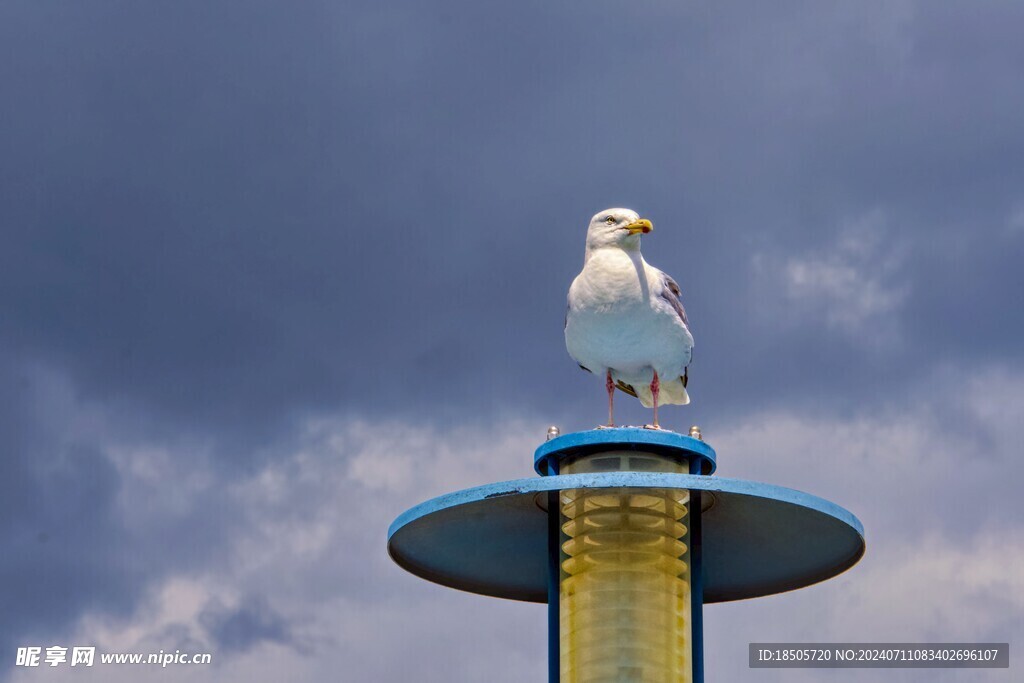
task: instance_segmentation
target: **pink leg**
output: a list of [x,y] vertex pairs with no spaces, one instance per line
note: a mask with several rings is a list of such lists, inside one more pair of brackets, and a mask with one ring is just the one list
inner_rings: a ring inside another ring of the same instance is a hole
[[613,414],[613,399],[615,387],[611,375],[610,370],[608,370],[606,376],[606,387],[608,394],[608,427],[614,427]]
[[658,421],[658,403],[660,387],[660,384],[657,372],[655,371],[650,387],[653,399],[653,425],[655,429],[660,428]]

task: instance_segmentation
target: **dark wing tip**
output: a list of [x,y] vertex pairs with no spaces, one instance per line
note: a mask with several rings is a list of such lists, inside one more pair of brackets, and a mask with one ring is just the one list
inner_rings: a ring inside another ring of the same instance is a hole
[[617,380],[617,388],[625,393],[634,397],[638,397],[636,391],[633,386],[629,385],[625,383],[621,380]]

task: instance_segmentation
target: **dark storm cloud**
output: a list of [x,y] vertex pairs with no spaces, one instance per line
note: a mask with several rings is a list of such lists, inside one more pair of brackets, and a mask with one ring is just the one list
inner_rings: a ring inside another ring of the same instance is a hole
[[131,615],[152,581],[215,557],[236,526],[237,511],[225,508],[217,486],[204,491],[186,491],[188,465],[175,468],[158,486],[166,499],[183,498],[191,504],[185,509],[159,510],[159,498],[137,478],[129,484],[137,490],[126,490],[125,476],[116,466],[102,428],[91,434],[75,429],[75,424],[91,420],[64,388],[29,363],[18,368],[0,360],[0,545],[3,549],[0,578],[5,587],[0,600],[0,655],[6,663],[19,646],[49,644],[64,634],[84,611],[94,610],[123,617]]
[[[152,519],[147,534],[125,529],[112,507],[124,489],[103,442],[60,443],[40,404],[24,400],[36,384],[18,367],[43,367],[67,379],[77,401],[112,409],[128,431],[172,444],[191,437],[214,446],[180,451],[184,467],[208,457],[222,474],[256,466],[305,414],[330,411],[469,421],[531,411],[586,425],[601,415],[601,382],[580,372],[564,353],[562,334],[565,289],[581,265],[585,221],[605,206],[634,207],[658,226],[644,244],[648,259],[678,279],[697,342],[691,382],[694,421],[717,420],[774,405],[841,413],[870,402],[908,401],[916,383],[945,368],[1020,367],[1021,355],[1024,229],[1012,221],[1024,208],[1024,44],[1018,39],[1024,8],[1007,4],[864,3],[840,8],[816,3],[589,3],[585,6],[530,2],[493,7],[470,3],[7,2],[0,6],[0,334],[3,545],[5,585],[29,587],[5,597],[0,643],[71,621],[85,609],[128,610],[147,581],[210,554],[235,522],[212,488],[188,512]],[[899,294],[890,307],[864,316],[864,331],[829,322],[842,297],[795,302],[785,280],[788,265],[839,258],[847,225],[878,214],[872,250],[851,262],[855,273]],[[225,648],[288,637],[285,623],[255,608],[211,617]]]
[[218,650],[228,653],[243,652],[263,641],[270,641],[282,644],[288,644],[292,641],[288,623],[269,606],[264,599],[257,596],[248,596],[236,608],[229,608],[219,603],[211,603],[199,614],[199,621],[209,632]]
[[[885,4],[842,11],[810,5],[724,8],[607,5],[589,12],[529,3],[497,13],[472,5],[249,4],[233,10],[199,3],[135,6],[120,2],[59,5],[7,4],[2,29],[11,59],[4,60],[4,344],[58,365],[98,399],[122,396],[204,428],[247,430],[308,407],[377,405],[395,411],[482,406],[485,413],[536,395],[549,411],[592,389],[564,356],[559,327],[565,288],[580,264],[583,227],[589,214],[609,203],[635,206],[662,228],[647,243],[649,258],[681,280],[698,341],[696,395],[738,408],[762,400],[739,391],[720,369],[738,357],[747,371],[735,381],[842,399],[820,376],[835,372],[881,377],[907,365],[908,353],[880,357],[838,346],[803,326],[782,339],[748,319],[749,258],[761,248],[827,246],[841,221],[871,206],[892,211],[889,237],[909,244],[914,256],[906,265],[916,311],[907,326],[910,353],[939,337],[955,357],[999,350],[1016,360],[1017,348],[1003,341],[1022,327],[1018,306],[1008,318],[989,303],[1022,282],[1011,261],[988,268],[989,243],[1019,197],[1024,96],[1015,85],[1024,52],[1009,29],[1021,10],[1002,6],[956,10]],[[967,312],[984,338],[972,343],[947,334],[946,308]],[[976,237],[952,254],[934,247],[968,233]],[[1019,234],[1000,253],[1021,249]],[[928,371],[923,357],[907,373]]]
[[119,479],[109,461],[87,444],[63,444],[33,412],[40,399],[26,374],[0,362],[0,543],[4,558],[0,565],[0,579],[5,587],[0,598],[0,651],[6,663],[26,637],[52,637],[54,626],[66,624],[86,608],[101,604],[106,611],[124,614],[130,607],[142,577],[128,563],[114,560],[126,536],[113,506]]

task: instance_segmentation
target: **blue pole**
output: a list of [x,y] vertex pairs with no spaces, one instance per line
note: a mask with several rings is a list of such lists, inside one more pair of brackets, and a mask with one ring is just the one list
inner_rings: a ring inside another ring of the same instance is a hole
[[559,491],[550,491],[548,495],[548,675],[549,683],[559,683],[560,675],[560,624],[559,595],[560,567],[560,546],[561,536],[559,502]]
[[[690,527],[691,591],[691,633],[693,652],[693,683],[704,683],[703,638],[703,584],[701,509],[701,490],[690,490]],[[690,474],[700,475],[702,458],[693,458],[690,463]]]

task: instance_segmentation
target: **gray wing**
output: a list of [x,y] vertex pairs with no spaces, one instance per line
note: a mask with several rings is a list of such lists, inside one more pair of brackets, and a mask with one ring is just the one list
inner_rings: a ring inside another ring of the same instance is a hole
[[679,285],[668,275],[662,272],[663,286],[660,295],[675,311],[684,324],[688,327],[688,318],[684,307],[680,299],[681,293]]
[[[565,317],[563,327],[564,330],[567,326],[568,318],[569,311],[571,310],[571,304],[567,295],[567,301]],[[580,368],[585,371],[592,373],[590,369],[586,367],[581,364],[577,363]]]
[[[678,284],[666,273],[662,272],[663,286],[660,296],[671,305],[685,326],[689,329],[688,320],[685,309],[680,299],[681,295],[681,290]],[[688,376],[687,369],[684,369],[684,373],[681,379],[684,389],[688,384]],[[692,359],[692,347],[691,349],[691,361]]]

